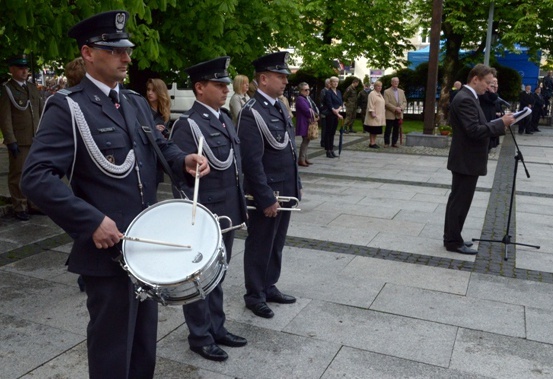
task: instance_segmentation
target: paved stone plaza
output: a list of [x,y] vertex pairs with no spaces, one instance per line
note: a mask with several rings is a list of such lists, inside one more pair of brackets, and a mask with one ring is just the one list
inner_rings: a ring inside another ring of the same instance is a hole
[[[398,149],[368,149],[368,134],[344,135],[345,146],[340,159],[327,159],[316,140],[311,143],[310,158],[315,164],[301,170],[304,195],[300,212],[293,213],[279,288],[299,298],[294,305],[270,304],[276,315],[272,320],[257,317],[244,307],[243,264],[242,257],[245,233],[240,231],[224,286],[228,330],[249,339],[244,348],[225,348],[230,358],[222,364],[205,360],[188,349],[187,330],[180,307],[160,307],[157,378],[259,379],[288,378],[553,378],[553,128],[541,126],[543,132],[532,135],[515,135],[531,178],[519,163],[510,233],[512,242],[538,245],[542,248],[508,245],[508,261],[503,243],[480,242],[475,245],[479,252],[476,257],[447,252],[442,245],[444,211],[452,176],[446,168],[447,149],[428,149],[402,146]],[[30,222],[21,222],[6,214],[0,218],[0,378],[87,378],[85,295],[79,292],[74,275],[67,272],[64,265],[71,245],[70,238],[45,216],[33,216]],[[501,147],[492,151],[486,178],[481,176],[464,232],[464,238],[502,240],[505,235],[515,160],[515,147],[510,135],[503,138]],[[7,151],[0,147],[0,196],[7,197]],[[160,187],[160,198],[171,197],[168,184]]]

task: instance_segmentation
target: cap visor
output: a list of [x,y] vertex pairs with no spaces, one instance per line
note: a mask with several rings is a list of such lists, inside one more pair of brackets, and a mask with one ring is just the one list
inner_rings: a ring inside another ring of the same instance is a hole
[[122,40],[108,41],[99,41],[94,43],[94,45],[106,46],[111,47],[135,47],[135,46],[130,40],[126,39],[120,39]]
[[281,69],[277,70],[269,70],[269,71],[282,74],[290,75],[292,73],[289,70],[285,69]]
[[232,83],[232,80],[228,77],[222,77],[224,78],[210,79],[210,81],[219,82],[228,83],[228,84]]

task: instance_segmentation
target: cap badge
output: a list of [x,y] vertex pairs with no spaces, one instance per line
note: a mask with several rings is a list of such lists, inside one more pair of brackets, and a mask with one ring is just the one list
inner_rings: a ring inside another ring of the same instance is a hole
[[117,30],[117,32],[122,32],[125,26],[125,23],[126,17],[125,13],[117,13],[115,16],[115,26]]
[[284,56],[284,62],[286,63],[289,59],[290,55],[289,52],[286,52]]
[[99,102],[100,101],[102,100],[96,95],[94,95],[94,100]]
[[225,70],[228,69],[228,68],[230,64],[230,58],[227,58],[225,64]]

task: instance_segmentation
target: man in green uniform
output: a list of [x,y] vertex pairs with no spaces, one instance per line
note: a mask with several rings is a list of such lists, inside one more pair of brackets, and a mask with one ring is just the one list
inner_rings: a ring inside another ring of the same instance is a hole
[[345,132],[347,133],[351,132],[356,133],[353,129],[353,125],[356,117],[357,109],[357,87],[360,81],[358,78],[354,78],[350,86],[345,91],[343,96],[343,100],[345,104],[346,112],[346,118],[343,127]]
[[29,220],[29,206],[25,197],[22,193],[20,187],[20,181],[23,165],[27,156],[33,139],[35,135],[43,108],[43,101],[38,90],[34,84],[27,81],[29,70],[28,60],[24,54],[7,59],[11,78],[0,87],[0,126],[4,139],[4,143],[9,149],[9,163],[8,186],[16,218],[25,221]]

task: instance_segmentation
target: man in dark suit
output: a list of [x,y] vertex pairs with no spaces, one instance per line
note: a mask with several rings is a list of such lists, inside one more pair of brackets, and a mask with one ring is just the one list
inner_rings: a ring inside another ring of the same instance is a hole
[[4,143],[7,147],[9,152],[8,158],[9,162],[8,186],[16,218],[23,221],[29,220],[29,204],[21,191],[20,184],[22,169],[37,129],[40,117],[44,106],[42,98],[38,90],[34,84],[27,81],[29,73],[29,65],[26,55],[18,55],[7,60],[11,77],[6,83],[0,86],[0,126],[4,139]]
[[[525,90],[520,92],[519,99],[519,111],[523,110],[526,106],[531,109],[534,107],[535,101],[531,91],[531,86],[526,84]],[[533,134],[532,127],[532,117],[526,117],[518,122],[519,127],[518,131],[520,135],[524,133],[529,134]]]
[[534,105],[532,110],[531,119],[531,126],[532,132],[542,132],[539,128],[539,121],[543,114],[544,110],[545,102],[543,97],[541,93],[541,87],[537,86],[534,91],[533,95]]
[[[227,72],[230,57],[222,57],[200,63],[184,70],[189,74],[196,100],[190,110],[176,121],[172,129],[171,139],[184,151],[196,151],[201,137],[205,139],[203,150],[210,165],[213,169],[210,174],[202,180],[199,187],[198,202],[204,205],[214,214],[230,217],[234,226],[246,222],[246,204],[241,182],[242,173],[240,151],[240,143],[232,120],[220,109],[224,104],[229,91],[228,86],[231,81]],[[189,333],[188,339],[191,350],[210,360],[223,361],[228,358],[227,353],[217,345],[236,347],[247,345],[246,339],[232,334],[225,329],[225,314],[223,308],[222,280],[204,299],[182,306]],[[234,231],[229,231],[223,235],[227,263],[231,260]],[[182,188],[188,197],[192,198],[194,190],[194,180],[190,176],[184,183]],[[225,222],[222,228],[228,227]]]
[[[59,91],[48,99],[40,125],[25,165],[21,183],[23,192],[75,240],[67,262],[69,271],[82,275],[86,286],[87,303],[90,319],[87,330],[89,378],[152,378],[154,374],[157,331],[157,303],[150,300],[138,301],[132,282],[120,263],[120,249],[117,245],[123,237],[123,233],[138,214],[156,201],[156,153],[141,125],[149,126],[156,144],[176,175],[184,180],[184,171],[195,175],[196,164],[200,164],[201,176],[209,172],[208,161],[195,154],[187,155],[174,145],[168,143],[156,128],[147,101],[134,91],[120,89],[118,83],[125,78],[133,46],[124,28],[129,15],[126,11],[112,11],[99,14],[80,22],[69,31],[69,36],[76,39],[86,66],[86,77],[75,87]],[[68,179],[71,189],[61,180],[65,175]]]
[[452,173],[452,185],[446,208],[443,240],[446,250],[463,254],[477,254],[477,250],[471,249],[472,242],[465,242],[461,234],[466,217],[469,211],[479,176],[487,174],[488,149],[490,136],[505,135],[505,129],[514,122],[514,117],[510,114],[488,123],[478,101],[478,95],[484,94],[496,74],[495,69],[479,63],[469,73],[466,84],[455,97],[451,105],[450,114],[450,123],[453,129],[453,134],[447,167]]
[[253,195],[256,210],[249,212],[249,220],[248,235],[245,242],[244,265],[246,293],[244,297],[246,305],[255,315],[266,318],[274,317],[273,311],[268,307],[267,302],[285,303],[293,303],[297,300],[292,296],[281,293],[276,286],[281,272],[282,254],[290,218],[290,211],[279,211],[278,208],[289,206],[289,202],[280,204],[275,195],[301,198],[301,183],[298,173],[294,129],[286,109],[278,99],[285,89],[290,72],[287,65],[288,52],[278,52],[258,58],[254,63],[256,80],[259,86],[254,96],[242,109],[238,117],[238,134],[240,138],[244,177],[244,188],[247,194]]

